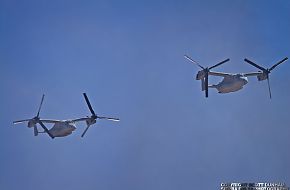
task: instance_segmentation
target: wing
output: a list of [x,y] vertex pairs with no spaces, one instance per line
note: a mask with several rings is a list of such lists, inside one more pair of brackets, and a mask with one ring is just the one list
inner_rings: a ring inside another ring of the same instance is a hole
[[218,76],[225,77],[232,76],[232,74],[228,73],[215,72],[209,71],[209,73],[207,74],[214,76]]
[[55,123],[62,122],[62,120],[57,120],[45,119],[41,119],[39,120],[43,123],[50,123],[54,124]]
[[[71,120],[67,120],[71,122],[77,122],[86,121],[91,118],[87,117],[84,117],[86,118],[79,118]],[[105,119],[113,121],[119,121],[121,120],[117,118],[107,117],[102,117],[98,116],[97,119]]]
[[90,118],[86,117],[84,118],[79,118],[71,120],[69,121],[74,122],[78,122],[85,121],[89,119]]
[[90,118],[86,117],[84,118],[71,119],[67,120],[58,120],[44,119],[39,120],[42,121],[44,123],[48,123],[52,124],[60,122],[64,122],[73,123],[83,121],[85,121]]
[[246,77],[251,76],[257,76],[262,74],[262,72],[250,72],[252,73],[247,73],[241,74]]

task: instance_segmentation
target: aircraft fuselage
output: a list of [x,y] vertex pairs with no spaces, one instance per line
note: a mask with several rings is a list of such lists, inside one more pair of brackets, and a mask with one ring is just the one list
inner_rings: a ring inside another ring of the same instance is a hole
[[237,91],[243,88],[243,86],[247,84],[248,82],[248,81],[247,77],[243,76],[239,74],[234,74],[236,75],[229,76],[225,78],[219,83],[218,84],[209,86],[211,88],[216,88],[218,91],[218,93],[228,93]]
[[48,131],[55,137],[62,137],[70,135],[76,128],[75,124],[64,121],[61,121],[54,124],[54,126]]

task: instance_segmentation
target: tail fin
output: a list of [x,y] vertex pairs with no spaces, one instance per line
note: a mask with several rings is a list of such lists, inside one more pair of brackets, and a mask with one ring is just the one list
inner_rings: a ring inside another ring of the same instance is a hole
[[210,85],[207,87],[212,88],[217,88],[217,85]]

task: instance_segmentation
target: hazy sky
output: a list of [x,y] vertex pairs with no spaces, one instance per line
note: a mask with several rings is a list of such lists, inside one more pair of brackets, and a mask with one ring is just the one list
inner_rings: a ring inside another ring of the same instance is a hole
[[[200,82],[195,80],[195,75],[199,68],[183,58],[183,54],[187,53],[206,67],[228,58],[232,60],[214,70],[234,73],[258,70],[242,61],[246,57],[265,67],[269,67],[286,56],[290,57],[290,0],[192,1],[121,1],[29,0],[25,1],[13,0],[0,0],[0,85],[1,89],[0,102],[0,189],[14,190],[23,189],[61,190],[65,189],[76,190],[82,189],[123,190],[175,190],[202,189],[207,190],[220,189],[220,182],[284,182],[290,185],[290,124],[289,112],[290,108],[290,62],[280,65],[271,74],[271,81],[273,100],[269,99],[266,81],[260,82],[253,76],[244,89],[235,93],[225,94],[218,94],[215,89],[210,89],[208,100],[200,90]],[[65,138],[57,138],[53,140],[43,133],[34,138],[32,129],[27,128],[25,124],[12,126],[13,120],[35,117],[42,93],[46,94],[41,114],[41,118],[68,119],[89,115],[89,111],[82,96],[83,91],[87,93],[96,112],[101,115],[120,117],[121,122],[100,121],[89,130],[84,139],[80,137],[86,125],[81,122],[73,134]],[[210,77],[210,83],[218,82],[222,78]]]

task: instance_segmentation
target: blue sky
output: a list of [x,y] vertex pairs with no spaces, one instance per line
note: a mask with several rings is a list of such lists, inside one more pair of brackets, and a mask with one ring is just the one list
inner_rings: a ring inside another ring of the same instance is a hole
[[[0,189],[7,189],[124,189],[128,190],[169,189],[218,189],[221,182],[284,182],[290,185],[289,123],[290,93],[290,63],[286,62],[274,70],[271,75],[271,82],[273,99],[269,100],[266,82],[258,82],[256,78],[251,78],[243,90],[229,94],[219,94],[211,88],[207,100],[200,90],[200,82],[194,79],[198,68],[183,58],[183,54],[188,54],[205,66],[209,66],[227,58],[232,60],[215,70],[235,73],[253,71],[257,70],[242,61],[246,57],[265,67],[269,67],[286,56],[290,57],[290,2],[286,0],[270,1],[134,1],[36,1],[0,0],[0,83],[1,89],[0,126]],[[72,136],[52,140],[43,134],[37,137],[33,137],[33,130],[23,125],[12,126],[12,120],[32,117],[36,114],[42,93],[46,94],[41,114],[41,118],[67,119],[89,115],[89,111],[82,96],[83,91],[87,93],[96,112],[100,115],[121,117],[121,122],[100,121],[89,130],[85,138],[79,138],[86,125],[81,122]],[[218,82],[221,78],[211,77],[210,83]]]

